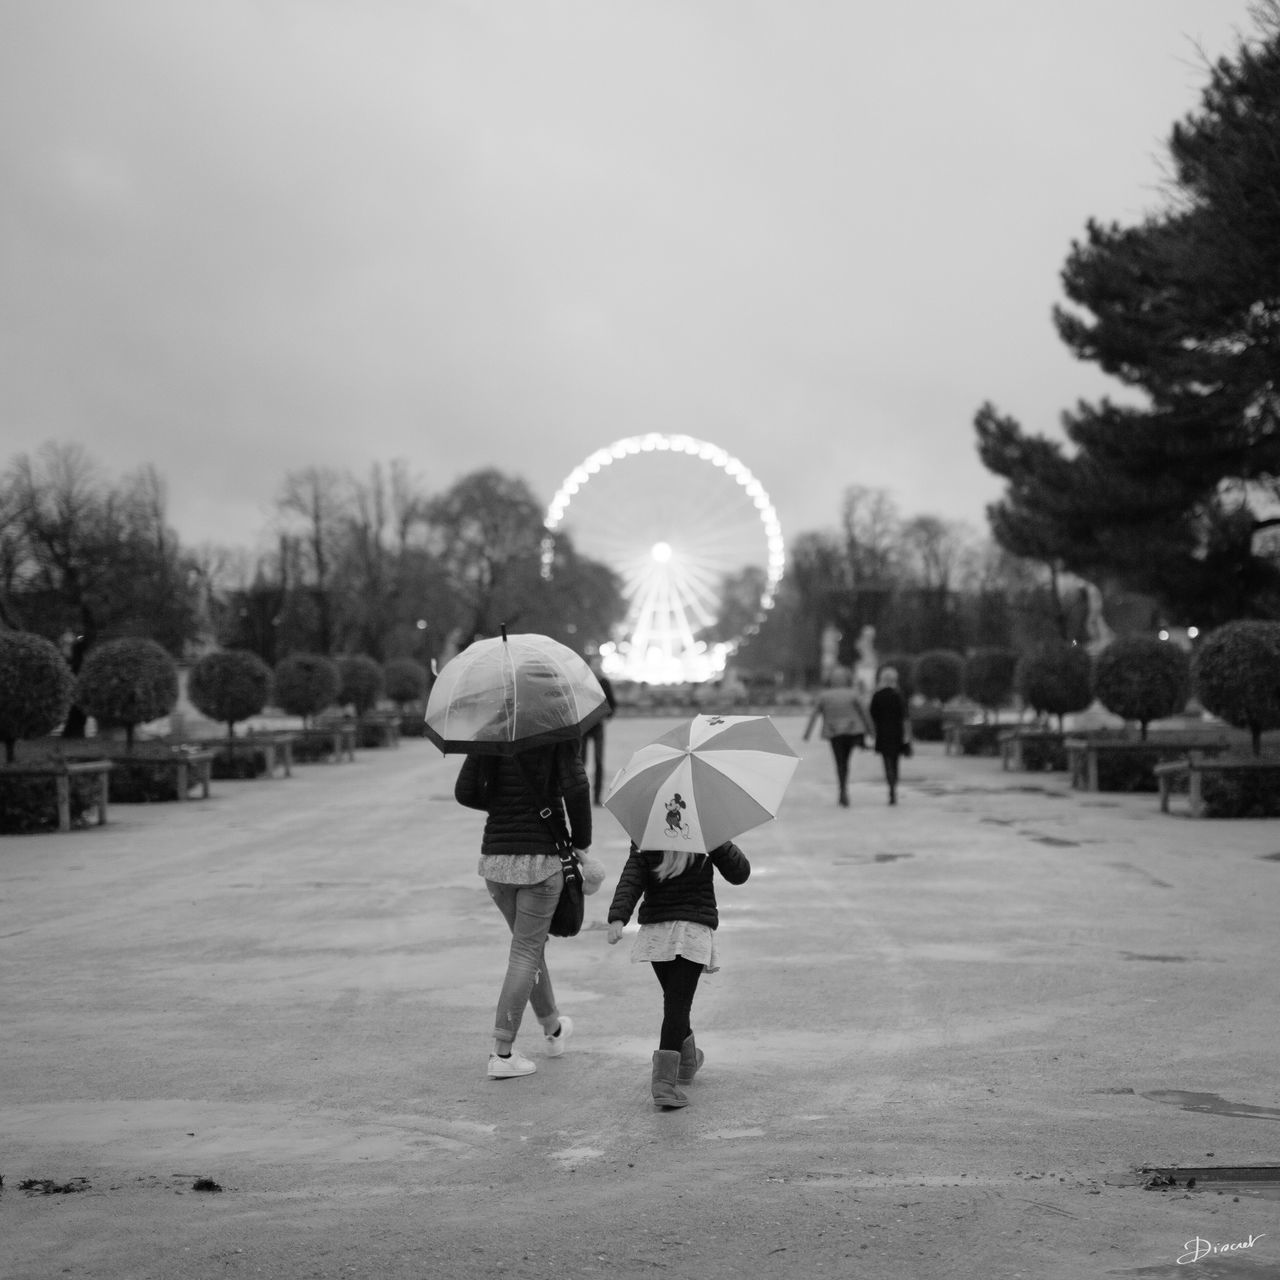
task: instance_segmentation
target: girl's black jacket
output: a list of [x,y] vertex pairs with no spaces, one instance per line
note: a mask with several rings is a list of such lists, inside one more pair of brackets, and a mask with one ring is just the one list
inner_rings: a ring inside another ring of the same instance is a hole
[[662,851],[640,851],[632,843],[628,859],[619,877],[608,915],[608,921],[628,922],[637,902],[641,902],[638,918],[640,925],[678,920],[686,920],[705,925],[714,930],[718,927],[718,915],[713,880],[713,867],[731,884],[743,884],[750,875],[750,862],[735,844],[727,842],[703,858],[695,859],[681,875],[662,881],[654,874],[663,857]]

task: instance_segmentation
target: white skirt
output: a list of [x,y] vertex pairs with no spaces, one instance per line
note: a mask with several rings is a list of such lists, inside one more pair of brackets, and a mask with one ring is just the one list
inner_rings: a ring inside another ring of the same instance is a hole
[[681,957],[704,966],[707,973],[717,972],[719,968],[715,931],[706,925],[684,920],[675,920],[641,925],[632,949],[631,958],[632,963],[650,963],[656,961],[668,961]]

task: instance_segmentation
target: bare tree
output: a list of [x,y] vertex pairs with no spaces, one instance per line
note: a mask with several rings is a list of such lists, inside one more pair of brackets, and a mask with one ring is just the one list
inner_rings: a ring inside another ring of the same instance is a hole
[[328,654],[333,651],[335,635],[332,590],[333,568],[339,556],[343,524],[349,510],[343,499],[344,485],[342,477],[330,469],[311,467],[286,474],[278,500],[278,507],[286,535],[296,536],[298,546],[305,551],[305,564],[317,616],[317,644],[321,652]]

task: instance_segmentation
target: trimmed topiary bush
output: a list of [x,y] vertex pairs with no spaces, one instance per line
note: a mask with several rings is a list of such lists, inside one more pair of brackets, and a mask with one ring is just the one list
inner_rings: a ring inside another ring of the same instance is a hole
[[1084,647],[1058,640],[1041,646],[1020,659],[1015,676],[1015,687],[1026,703],[1039,715],[1056,715],[1061,733],[1065,715],[1085,710],[1093,701],[1092,676],[1092,660]]
[[961,689],[962,693],[982,708],[986,720],[988,712],[997,711],[1008,703],[1013,692],[1018,659],[1017,653],[1009,649],[991,647],[974,649],[964,660]]
[[351,705],[357,716],[362,716],[375,707],[382,693],[384,685],[382,668],[374,659],[366,655],[346,655],[336,659],[340,680],[338,702],[343,705]]
[[0,740],[5,746],[5,763],[15,762],[17,741],[41,737],[54,731],[65,721],[73,700],[76,679],[58,648],[45,638],[31,633],[0,631]]
[[272,671],[255,653],[243,650],[214,651],[203,656],[192,666],[188,679],[188,695],[192,703],[202,714],[215,721],[227,724],[229,744],[233,743],[235,725],[261,712],[270,699],[272,684]]
[[1115,639],[1094,661],[1094,694],[1106,708],[1127,721],[1138,721],[1142,740],[1146,740],[1149,722],[1179,713],[1185,709],[1190,691],[1190,658],[1177,645],[1148,636],[1132,635]]
[[168,714],[176,704],[179,690],[177,666],[170,654],[158,642],[143,638],[122,638],[103,642],[87,654],[77,680],[75,702],[103,726],[125,728],[127,746],[132,750],[136,726]]
[[915,660],[913,678],[915,692],[931,702],[944,703],[956,697],[961,691],[965,660],[961,654],[951,650],[937,649],[923,652]]
[[385,694],[403,713],[407,704],[424,701],[427,695],[429,675],[426,667],[413,659],[401,658],[388,661],[383,668]]
[[310,653],[296,653],[282,659],[275,668],[275,702],[285,713],[302,717],[305,725],[309,725],[314,718],[337,701],[341,684],[338,666],[325,655]]
[[1212,632],[1201,642],[1193,663],[1193,681],[1197,696],[1207,710],[1233,726],[1247,728],[1251,736],[1254,755],[1261,755],[1261,736],[1264,731],[1280,727],[1280,621],[1245,620],[1225,624]]

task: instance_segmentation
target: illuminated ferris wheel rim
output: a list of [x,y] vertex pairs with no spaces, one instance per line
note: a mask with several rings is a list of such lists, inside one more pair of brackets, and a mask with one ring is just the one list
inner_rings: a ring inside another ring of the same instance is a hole
[[776,588],[785,571],[785,544],[777,514],[762,484],[741,461],[717,445],[682,434],[649,433],[619,440],[594,452],[570,472],[555,494],[544,519],[545,528],[552,533],[559,527],[575,495],[601,470],[629,456],[657,452],[682,453],[710,463],[730,478],[744,491],[759,515],[767,549],[766,580],[759,607],[763,613],[772,607]]

